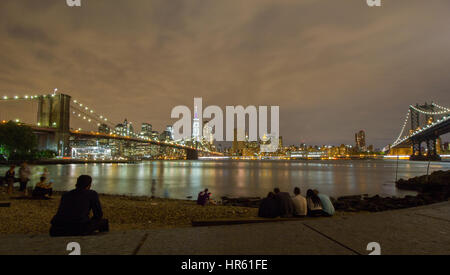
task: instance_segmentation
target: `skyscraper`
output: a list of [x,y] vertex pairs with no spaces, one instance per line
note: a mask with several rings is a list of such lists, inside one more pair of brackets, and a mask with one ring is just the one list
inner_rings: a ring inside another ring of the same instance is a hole
[[148,123],[142,123],[141,127],[141,131],[140,135],[146,137],[151,137],[152,133],[152,125]]
[[111,131],[109,127],[107,126],[109,125],[104,124],[100,124],[98,127],[98,132],[108,134],[110,134]]
[[170,140],[173,140],[174,139],[174,135],[173,126],[171,125],[167,125],[166,128],[166,130],[165,130],[167,133]]
[[238,129],[235,128],[234,131],[234,139],[232,145],[232,154],[235,155],[242,155],[243,150],[245,147],[245,141],[238,141]]
[[132,124],[132,123],[127,121],[127,119],[125,119],[123,123],[118,124],[115,126],[115,130],[119,135],[126,136],[130,136],[134,131]]
[[194,111],[193,128],[192,135],[193,141],[200,141],[200,135],[201,137],[200,128],[200,121],[198,117],[198,110],[197,106],[194,106]]
[[365,132],[362,130],[359,131],[359,132],[355,134],[355,138],[356,148],[360,151],[366,151],[366,147]]
[[204,121],[203,124],[204,125],[203,130],[203,140],[208,143],[211,144],[215,143],[214,142],[213,128],[209,125],[208,124],[207,125],[208,121]]

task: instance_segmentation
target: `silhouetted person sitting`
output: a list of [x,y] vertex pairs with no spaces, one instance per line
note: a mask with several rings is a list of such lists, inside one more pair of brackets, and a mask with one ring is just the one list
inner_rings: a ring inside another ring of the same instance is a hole
[[307,198],[306,196],[308,211],[308,216],[315,217],[322,216],[324,212],[323,213],[323,209],[322,204],[320,199],[317,195],[313,190],[309,189],[308,191],[307,189]]
[[320,199],[324,214],[324,216],[333,216],[335,213],[335,209],[332,202],[331,201],[330,197],[328,195],[320,193],[316,190],[314,190],[314,191],[319,198]]
[[[62,196],[58,211],[51,221],[50,236],[79,236],[92,234],[96,231],[105,232],[109,231],[108,219],[102,219],[103,215],[101,206],[97,192],[90,190],[92,181],[91,177],[87,175],[82,175],[77,179],[76,188]],[[91,209],[93,213],[92,219],[89,217]]]
[[8,191],[7,189],[8,194],[12,194],[13,192],[13,187],[15,180],[16,182],[15,175],[15,165],[11,165],[10,168],[5,174],[4,180],[8,187]]
[[46,178],[42,176],[41,178],[40,176],[40,182],[36,184],[36,185],[32,193],[33,198],[46,198],[46,195],[51,196],[52,194],[53,189],[52,188],[52,183],[47,183],[47,182]]
[[200,205],[204,206],[209,202],[211,193],[208,192],[208,189],[205,189],[205,190],[199,193],[198,196],[197,200],[197,204]]
[[269,192],[267,197],[262,200],[261,203],[259,207],[258,215],[259,217],[270,218],[275,218],[281,215],[280,214],[279,202],[276,200],[275,195],[273,192]]
[[280,188],[275,188],[274,191],[276,200],[278,201],[280,209],[280,216],[283,217],[291,217],[294,213],[294,204],[293,204],[291,196],[286,192],[280,192]]

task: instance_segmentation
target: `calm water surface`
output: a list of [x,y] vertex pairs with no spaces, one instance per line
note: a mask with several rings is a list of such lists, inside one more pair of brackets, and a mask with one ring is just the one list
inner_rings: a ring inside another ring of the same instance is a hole
[[[152,178],[156,180],[155,189],[155,196],[181,199],[191,195],[195,198],[197,193],[204,188],[209,188],[214,197],[226,196],[264,196],[275,187],[291,192],[295,186],[299,186],[304,194],[308,188],[313,188],[333,196],[363,194],[389,196],[387,195],[401,196],[413,193],[396,189],[394,184],[396,168],[396,161],[384,160],[354,161],[346,160],[338,161],[155,161],[132,164],[84,164],[33,166],[32,184],[36,183],[44,167],[48,168],[56,190],[64,191],[73,189],[77,177],[82,174],[90,174],[93,178],[93,188],[100,193],[113,194],[142,195],[151,195]],[[398,178],[407,178],[426,174],[428,162],[419,162],[399,161]],[[450,162],[436,162],[430,164],[430,171],[450,169]],[[0,167],[0,172],[3,176],[8,167]]]

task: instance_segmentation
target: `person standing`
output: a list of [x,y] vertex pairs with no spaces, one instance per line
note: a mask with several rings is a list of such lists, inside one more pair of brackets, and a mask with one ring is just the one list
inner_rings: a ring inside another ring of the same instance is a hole
[[294,206],[294,215],[302,217],[307,215],[307,203],[306,198],[301,195],[301,191],[300,188],[296,187],[294,189],[294,196],[292,199]]
[[156,184],[156,180],[154,179],[152,179],[151,190],[151,198],[155,198]]
[[31,171],[27,163],[25,162],[23,162],[19,170],[20,189],[19,189],[20,191],[25,193],[26,196],[27,194],[27,183],[29,182],[31,174]]
[[8,194],[12,194],[13,190],[13,186],[15,181],[15,165],[11,165],[9,170],[5,173],[5,175],[4,179],[6,183],[8,186]]

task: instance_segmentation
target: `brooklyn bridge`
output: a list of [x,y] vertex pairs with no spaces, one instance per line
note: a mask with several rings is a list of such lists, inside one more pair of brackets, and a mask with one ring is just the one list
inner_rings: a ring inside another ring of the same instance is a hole
[[[113,151],[113,155],[120,157],[135,157],[140,154],[141,157],[160,158],[166,157],[183,158],[194,160],[201,156],[213,156],[222,155],[203,143],[190,140],[160,140],[129,131],[124,132],[116,130],[118,123],[114,123],[105,116],[96,112],[78,100],[74,99],[68,94],[55,93],[51,94],[16,96],[4,96],[0,99],[4,104],[8,102],[33,101],[37,103],[37,121],[24,121],[17,119],[17,122],[30,126],[38,138],[38,146],[40,150],[50,150],[55,151],[59,157],[75,157],[79,151],[90,151],[90,155],[101,155],[104,150]],[[72,120],[78,120],[90,125],[89,129],[76,128],[71,125]]]

